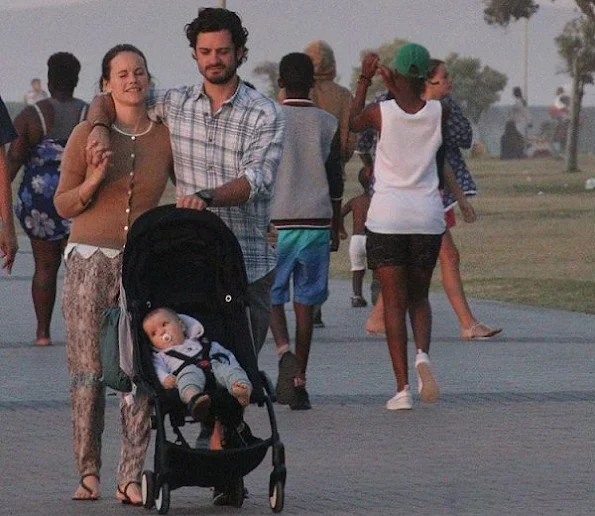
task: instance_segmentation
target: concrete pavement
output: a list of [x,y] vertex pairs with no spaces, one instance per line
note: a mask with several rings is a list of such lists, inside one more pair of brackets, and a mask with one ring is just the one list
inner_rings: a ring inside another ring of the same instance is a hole
[[[595,316],[494,302],[472,301],[473,308],[483,321],[504,326],[505,334],[490,342],[462,342],[449,304],[442,292],[431,295],[434,317],[432,360],[442,397],[435,405],[424,404],[414,395],[414,410],[406,413],[385,411],[384,402],[394,394],[395,387],[384,338],[366,336],[363,326],[369,310],[349,307],[349,281],[332,281],[330,299],[322,308],[326,327],[315,331],[309,371],[309,388],[314,409],[299,413],[280,406],[275,410],[286,449],[288,474],[284,515],[364,515],[586,515],[595,513],[594,470]],[[74,502],[69,499],[78,481],[73,465],[63,322],[58,303],[54,319],[52,348],[33,348],[34,318],[30,297],[31,253],[25,238],[11,277],[0,277],[0,515],[68,515],[145,514],[144,509],[121,506],[115,499],[114,475],[119,447],[117,398],[108,398],[102,472],[102,498],[96,502]],[[272,461],[268,458],[245,480],[251,494],[241,510],[212,506],[207,489],[183,488],[172,492],[170,515],[238,513],[252,515],[269,514],[267,490]],[[247,417],[256,435],[269,435],[265,409],[250,407]],[[275,380],[276,359],[270,342],[261,353],[260,366]],[[415,392],[415,372],[411,361],[411,384]],[[148,453],[147,467],[151,468],[152,452]]]

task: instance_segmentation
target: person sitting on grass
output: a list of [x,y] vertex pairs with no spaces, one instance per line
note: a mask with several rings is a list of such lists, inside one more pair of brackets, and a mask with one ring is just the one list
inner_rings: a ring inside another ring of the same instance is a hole
[[[243,409],[249,404],[252,386],[246,373],[232,353],[217,342],[210,342],[203,337],[204,328],[198,320],[166,308],[159,308],[150,312],[143,320],[143,329],[154,347],[153,364],[156,374],[165,389],[178,388],[181,400],[187,405],[190,415],[197,421],[206,421],[209,417],[209,410],[211,406],[211,396],[205,392],[206,378],[205,372],[197,363],[203,359],[204,348],[208,345],[208,362],[217,384],[225,388],[238,402]],[[221,428],[216,421],[214,436],[211,440],[211,448],[220,448]]]
[[366,269],[366,247],[365,224],[367,214],[370,204],[370,180],[367,169],[363,166],[358,173],[358,179],[363,189],[363,193],[348,200],[341,210],[341,228],[340,235],[341,239],[346,239],[348,235],[344,227],[344,219],[351,211],[353,219],[352,234],[349,247],[349,254],[351,263],[353,296],[351,298],[351,303],[352,307],[367,307],[367,302],[362,294],[363,280]]

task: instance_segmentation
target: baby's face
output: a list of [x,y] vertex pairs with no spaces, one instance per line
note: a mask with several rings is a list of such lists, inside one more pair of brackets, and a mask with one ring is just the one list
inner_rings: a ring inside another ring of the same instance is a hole
[[157,311],[143,322],[143,328],[146,334],[150,339],[154,347],[161,349],[166,349],[183,343],[185,339],[183,322],[178,318],[166,312]]

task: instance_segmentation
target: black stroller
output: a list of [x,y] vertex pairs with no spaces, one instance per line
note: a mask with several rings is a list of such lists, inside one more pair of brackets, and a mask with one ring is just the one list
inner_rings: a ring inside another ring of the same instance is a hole
[[[243,477],[260,464],[271,446],[273,467],[269,484],[269,503],[274,513],[283,510],[286,473],[284,448],[279,436],[273,407],[274,391],[265,373],[258,370],[245,297],[247,286],[246,274],[241,249],[234,235],[220,219],[211,212],[180,209],[168,205],[156,208],[139,217],[132,227],[126,244],[123,261],[123,282],[131,323],[134,346],[134,382],[137,388],[148,393],[152,407],[152,428],[156,430],[154,471],[144,471],[142,481],[143,504],[146,508],[157,507],[159,514],[166,514],[169,509],[171,491],[184,486],[214,487],[228,495],[229,505],[241,506],[245,496]],[[143,318],[150,310],[163,306],[199,319],[205,328],[205,335],[230,349],[247,373],[253,385],[251,403],[267,407],[272,436],[265,440],[257,439],[242,447],[228,448],[218,451],[190,447],[180,428],[188,423],[186,408],[179,399],[176,391],[164,390],[153,369],[151,346],[142,329]],[[168,414],[175,441],[168,440],[165,421]]]

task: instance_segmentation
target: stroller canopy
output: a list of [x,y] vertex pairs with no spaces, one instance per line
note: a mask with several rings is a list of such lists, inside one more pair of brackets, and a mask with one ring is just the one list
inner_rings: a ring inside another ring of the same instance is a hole
[[247,286],[246,275],[242,252],[236,238],[226,225],[214,214],[208,211],[199,211],[167,205],[145,212],[132,226],[124,251],[122,279],[129,308],[143,304],[148,308],[152,306],[170,306],[179,310],[185,306],[208,303],[225,305],[237,299],[244,299]]

